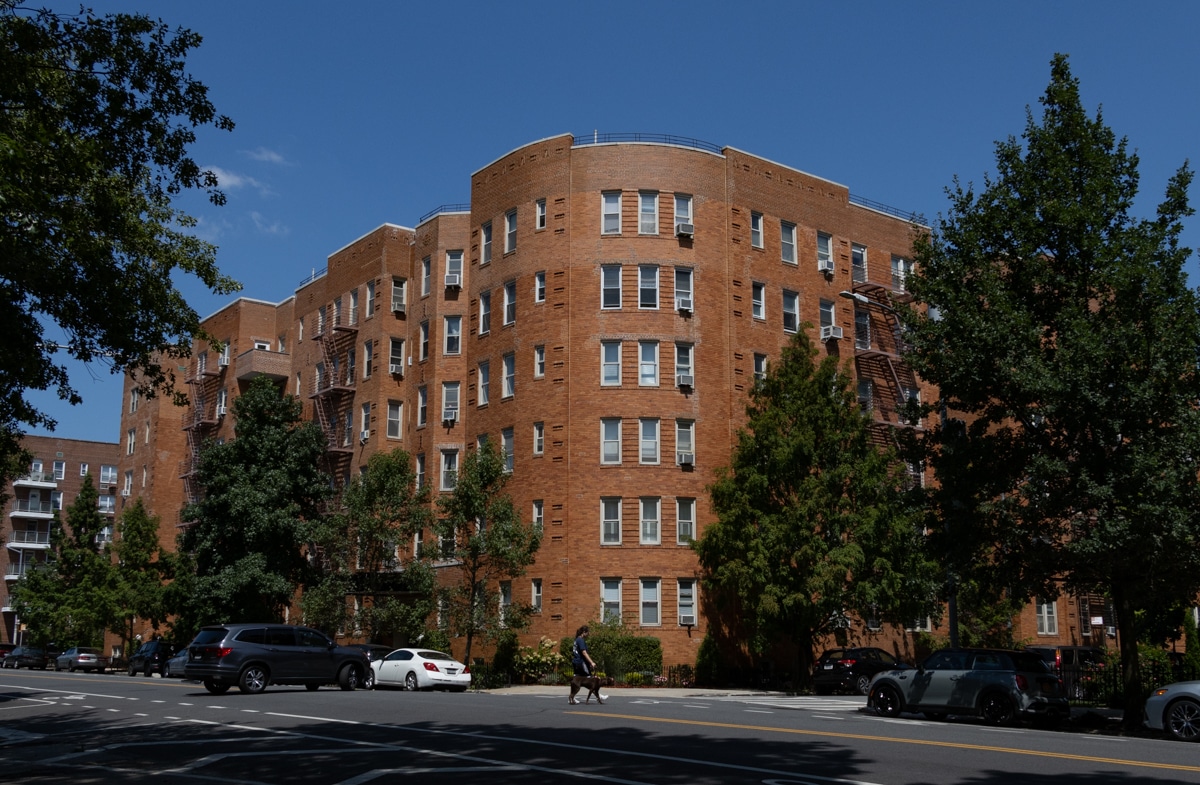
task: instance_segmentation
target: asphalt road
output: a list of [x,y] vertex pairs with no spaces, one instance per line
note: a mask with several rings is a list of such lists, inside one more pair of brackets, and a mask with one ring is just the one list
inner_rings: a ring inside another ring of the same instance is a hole
[[765,785],[900,784],[1046,785],[1077,781],[1097,785],[1200,782],[1200,747],[1156,738],[1123,738],[1025,728],[995,729],[970,721],[930,722],[918,718],[884,719],[861,711],[862,698],[681,694],[655,690],[612,690],[606,705],[567,705],[565,690],[450,694],[271,687],[262,695],[210,695],[195,683],[120,675],[1,671],[0,676],[0,775],[7,783],[117,783],[169,785],[220,782],[258,785],[391,783],[402,777],[423,785],[500,785],[536,782],[655,783],[761,783]]

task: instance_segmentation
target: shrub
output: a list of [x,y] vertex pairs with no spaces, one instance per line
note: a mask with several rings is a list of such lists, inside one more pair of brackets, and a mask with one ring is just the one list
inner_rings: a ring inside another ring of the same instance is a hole
[[513,661],[514,672],[524,683],[532,682],[545,683],[541,681],[548,675],[553,675],[555,680],[550,683],[558,683],[559,673],[564,667],[570,665],[569,659],[554,650],[555,646],[553,639],[542,636],[537,647],[522,646],[516,654]]

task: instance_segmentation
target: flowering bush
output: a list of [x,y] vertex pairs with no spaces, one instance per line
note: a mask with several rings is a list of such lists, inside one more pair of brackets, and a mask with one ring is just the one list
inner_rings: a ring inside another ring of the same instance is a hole
[[556,679],[559,671],[567,665],[566,659],[557,650],[557,642],[547,637],[542,637],[537,647],[521,646],[514,663],[514,669],[523,682],[539,681],[548,674],[555,674]]
[[663,687],[667,686],[667,677],[662,675],[656,675],[653,679],[654,686]]

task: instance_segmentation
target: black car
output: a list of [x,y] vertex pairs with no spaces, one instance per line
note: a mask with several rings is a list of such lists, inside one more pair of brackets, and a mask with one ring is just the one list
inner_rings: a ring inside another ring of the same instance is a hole
[[23,667],[33,669],[46,670],[49,660],[46,650],[36,647],[18,646],[5,656],[2,664],[4,668],[18,669]]
[[877,647],[830,648],[816,661],[813,678],[815,691],[820,695],[827,695],[837,690],[848,690],[867,696],[872,677],[882,671],[910,667],[885,650]]
[[[362,650],[366,655],[369,662],[373,662],[384,657],[395,649],[391,647],[378,644],[360,643],[350,644],[350,648],[356,648]],[[363,686],[366,689],[375,689],[375,684],[376,676],[374,668],[369,668],[367,672]]]
[[165,641],[157,639],[143,643],[130,658],[128,664],[128,675],[132,677],[139,672],[148,677],[155,673],[163,674],[164,663],[175,653],[173,647]]
[[220,695],[236,684],[243,693],[260,694],[269,684],[302,685],[312,691],[323,685],[336,683],[345,691],[364,686],[370,667],[366,654],[360,649],[338,645],[316,629],[282,624],[243,624],[213,625],[202,628],[188,648],[188,658],[184,673],[186,679],[201,681],[210,693]]

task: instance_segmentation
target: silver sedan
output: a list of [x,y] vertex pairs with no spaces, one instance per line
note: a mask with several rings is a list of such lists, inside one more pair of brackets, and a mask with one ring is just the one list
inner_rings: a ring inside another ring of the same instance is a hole
[[1147,699],[1144,710],[1144,724],[1149,728],[1166,731],[1169,735],[1178,740],[1191,742],[1200,741],[1200,681],[1183,681],[1156,688]]

